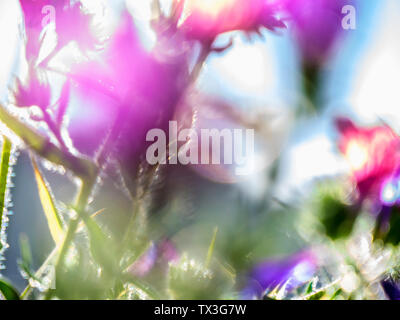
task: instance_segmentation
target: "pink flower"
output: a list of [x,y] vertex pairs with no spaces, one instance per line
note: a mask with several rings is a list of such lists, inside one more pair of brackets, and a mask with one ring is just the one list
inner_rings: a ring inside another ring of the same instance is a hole
[[343,29],[341,23],[343,16],[341,12],[344,5],[349,4],[348,1],[342,0],[276,0],[281,5],[281,9],[288,18],[288,22],[291,27],[299,49],[303,61],[319,64],[323,63],[329,56],[338,40],[343,33]]
[[339,148],[348,161],[351,169],[352,176],[359,192],[360,200],[370,199],[374,202],[380,202],[385,199],[380,198],[387,184],[397,177],[400,166],[400,139],[392,129],[387,126],[380,126],[369,128],[364,128],[358,127],[351,121],[342,117],[336,121],[337,127],[340,133]]
[[183,15],[179,24],[181,30],[183,30],[188,38],[206,42],[211,41],[218,35],[226,32],[238,30],[247,31],[257,31],[259,28],[264,27],[273,31],[278,28],[286,27],[282,22],[274,16],[274,6],[264,0],[182,0],[184,6]]

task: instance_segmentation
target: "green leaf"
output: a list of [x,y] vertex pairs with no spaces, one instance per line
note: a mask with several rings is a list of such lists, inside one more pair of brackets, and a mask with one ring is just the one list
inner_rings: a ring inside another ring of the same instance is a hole
[[32,269],[32,255],[30,246],[29,241],[26,235],[25,234],[21,234],[20,239],[20,246],[21,260],[18,261],[18,264],[22,272],[24,273],[30,278],[37,280]]
[[32,255],[30,246],[29,241],[26,235],[27,234],[21,234],[20,239],[20,251],[22,260],[25,264],[30,266],[32,263]]
[[325,290],[321,290],[319,291],[318,291],[314,293],[313,293],[309,296],[308,296],[306,300],[320,300],[325,296],[326,292]]
[[313,290],[313,288],[314,284],[313,286],[314,281],[312,279],[308,284],[306,288],[305,293],[307,295],[311,294]]
[[332,295],[333,296],[329,299],[334,300],[339,296],[342,294],[342,289],[340,288]]
[[172,299],[181,300],[213,300],[222,299],[225,293],[230,292],[234,284],[233,279],[227,275],[225,271],[221,269],[219,265],[215,263],[210,265],[210,268],[206,268],[203,264],[197,262],[193,259],[189,259],[185,253],[178,263],[170,264],[168,271],[167,279],[168,293]]
[[38,190],[41,203],[47,220],[51,235],[56,245],[60,245],[64,238],[64,232],[61,219],[57,210],[54,199],[51,192],[48,184],[41,173],[35,161],[32,157],[32,163],[36,180],[37,182]]
[[1,158],[0,169],[0,229],[1,231],[3,220],[4,214],[3,214],[5,207],[5,198],[7,186],[7,180],[9,169],[9,164],[11,152],[12,145],[10,140],[8,138],[4,137],[3,138],[3,145]]
[[6,300],[20,300],[19,298],[19,294],[15,288],[10,284],[4,280],[2,279],[0,279],[0,291]]
[[27,146],[35,151],[35,153],[55,164],[60,165],[71,171],[79,177],[88,179],[97,176],[97,168],[93,162],[86,158],[82,157],[77,157],[68,152],[58,148],[55,144],[49,142],[47,138],[39,133],[17,117],[17,116],[11,114],[4,106],[0,104],[0,120],[11,130],[21,138]]
[[116,271],[117,265],[115,253],[117,252],[116,245],[113,240],[108,236],[91,216],[84,216],[84,222],[86,227],[88,231],[91,253],[94,260],[107,271],[112,274]]

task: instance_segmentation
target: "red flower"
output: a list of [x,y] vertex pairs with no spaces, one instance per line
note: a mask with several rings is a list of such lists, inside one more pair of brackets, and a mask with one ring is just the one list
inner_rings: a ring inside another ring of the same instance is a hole
[[274,10],[273,5],[264,0],[183,0],[183,15],[179,24],[180,27],[185,33],[188,38],[204,41],[210,41],[220,34],[226,32],[238,30],[249,31],[257,31],[259,28],[264,27],[273,31],[277,28],[285,27],[284,23],[274,16]]
[[339,148],[349,162],[351,169],[353,178],[359,192],[360,200],[367,198],[377,201],[380,199],[381,193],[387,182],[397,175],[400,164],[400,139],[392,129],[387,126],[380,126],[369,128],[364,128],[358,127],[351,121],[347,119],[341,118],[336,121],[341,136],[339,142]]

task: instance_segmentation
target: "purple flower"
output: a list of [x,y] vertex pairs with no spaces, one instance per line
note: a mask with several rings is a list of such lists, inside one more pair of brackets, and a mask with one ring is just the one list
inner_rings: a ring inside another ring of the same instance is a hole
[[243,296],[247,299],[262,298],[263,294],[268,290],[272,290],[278,287],[284,286],[286,293],[305,283],[313,277],[317,267],[317,260],[314,254],[310,251],[304,251],[282,259],[269,259],[255,266],[249,276],[248,284],[243,292]]
[[387,297],[391,300],[400,300],[400,287],[398,283],[391,278],[387,278],[389,279],[382,280],[381,283],[383,289]]
[[129,268],[130,273],[138,277],[143,277],[147,275],[153,268],[156,263],[158,256],[158,251],[156,245],[152,243],[146,252],[136,261]]
[[152,243],[146,252],[134,263],[129,267],[129,271],[134,275],[138,277],[144,277],[150,273],[156,266],[160,266],[163,269],[169,263],[173,263],[179,260],[180,256],[174,244],[168,239],[165,239],[156,244]]
[[344,0],[276,0],[281,4],[283,12],[287,15],[289,24],[292,28],[293,34],[295,38],[303,61],[318,65],[323,63],[330,55],[332,50],[337,42],[343,34],[343,29],[341,23],[343,18],[342,9],[349,2]]

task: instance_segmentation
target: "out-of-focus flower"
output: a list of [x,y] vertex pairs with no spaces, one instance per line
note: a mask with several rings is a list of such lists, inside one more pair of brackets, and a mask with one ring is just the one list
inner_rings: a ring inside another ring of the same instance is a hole
[[[117,154],[120,161],[124,163],[130,172],[134,170],[140,157],[147,146],[146,135],[149,130],[156,128],[168,130],[168,121],[172,119],[174,109],[179,99],[185,85],[187,68],[185,56],[181,52],[176,56],[171,54],[159,61],[157,52],[149,52],[144,49],[136,32],[132,18],[126,11],[122,17],[121,23],[112,37],[108,47],[100,53],[98,59],[78,66],[71,72],[70,77],[77,85],[77,89],[81,95],[86,96],[100,108],[98,116],[111,111],[118,117],[115,126],[119,134],[115,138],[113,148],[117,146]],[[102,137],[94,136],[92,145],[98,145]],[[73,135],[73,124],[70,125],[71,135],[73,139],[79,140],[79,135]],[[96,124],[96,115],[89,120]],[[81,119],[82,124],[89,119]],[[131,172],[132,178],[135,173]],[[110,123],[114,121],[110,118]]]
[[162,267],[172,263],[176,262],[181,258],[175,246],[170,240],[165,239],[156,244],[152,243],[146,252],[134,263],[129,268],[130,272],[136,276],[143,277],[150,273],[154,268],[158,265]]
[[303,61],[309,64],[318,65],[323,63],[329,56],[337,41],[343,33],[342,22],[343,15],[341,14],[343,6],[349,3],[344,0],[277,0],[276,2],[281,5],[281,9],[287,17],[292,27],[293,33],[296,41]]
[[[39,54],[41,43],[40,38],[43,28],[42,22],[44,18],[42,11],[45,6],[50,4],[51,0],[20,0],[20,3],[22,10],[24,18],[25,30],[27,39],[26,46],[26,57],[28,61],[37,58]],[[63,1],[59,1],[59,3],[63,3]]]
[[76,2],[64,7],[61,14],[57,15],[56,22],[56,31],[58,38],[59,46],[63,46],[67,44],[71,41],[76,41],[79,47],[83,50],[95,49],[99,42],[94,33],[91,24],[92,16],[84,11],[81,2]]
[[[24,20],[26,28],[41,28],[42,24],[43,18],[44,17],[42,13],[43,8],[47,5],[52,5],[54,1],[50,0],[19,0],[24,16]],[[65,0],[61,0],[57,2],[63,6],[66,2]]]
[[20,79],[16,78],[16,88],[14,94],[15,105],[19,107],[26,107],[37,106],[44,110],[49,106],[51,98],[51,92],[50,87],[44,75],[39,72],[41,71],[30,66],[30,70],[27,82],[26,84],[23,84]]
[[151,244],[148,250],[133,264],[129,267],[129,271],[136,276],[141,277],[143,277],[149,273],[153,268],[157,260],[158,256],[157,248],[155,244]]
[[249,32],[256,31],[262,27],[266,28],[273,31],[276,29],[285,27],[284,23],[275,16],[274,6],[267,1],[263,0],[181,0],[183,3],[183,14],[179,23],[180,30],[183,30],[188,38],[199,40],[206,42],[210,41],[220,34],[231,31],[240,30]]
[[[72,41],[77,41],[78,45],[83,49],[92,49],[97,43],[96,39],[93,35],[90,24],[91,22],[91,16],[83,12],[82,4],[79,2],[72,2],[69,0],[20,0],[20,3],[24,18],[27,41],[26,46],[26,54],[27,60],[37,59],[41,47],[42,37],[42,32],[48,23],[55,22],[56,30],[58,37],[58,46],[61,47]],[[47,15],[54,14],[54,22]]]
[[250,274],[248,285],[243,292],[244,297],[247,299],[262,298],[263,294],[268,290],[272,290],[277,287],[284,288],[285,292],[289,292],[305,283],[311,279],[316,271],[317,267],[317,260],[315,255],[310,251],[304,251],[282,259],[272,259],[262,262],[255,267]]
[[340,133],[339,146],[340,150],[348,161],[351,169],[351,173],[359,193],[360,202],[367,198],[371,200],[375,203],[380,202],[386,204],[397,201],[398,191],[398,172],[400,164],[400,139],[390,127],[386,126],[380,126],[369,128],[365,128],[357,127],[350,119],[340,118],[335,122]]
[[382,280],[381,283],[383,289],[387,297],[391,300],[400,300],[400,285],[394,279],[390,278],[384,280]]

